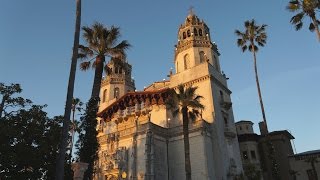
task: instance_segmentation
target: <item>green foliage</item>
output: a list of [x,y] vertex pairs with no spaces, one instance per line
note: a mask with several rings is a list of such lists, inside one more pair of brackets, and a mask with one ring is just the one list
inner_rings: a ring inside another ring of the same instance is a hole
[[78,161],[88,163],[88,168],[86,172],[85,173],[85,178],[83,179],[92,179],[92,175],[94,171],[94,163],[97,157],[97,153],[99,145],[96,136],[97,136],[96,125],[97,127],[96,113],[97,115],[98,106],[97,106],[99,99],[95,98],[91,98],[88,103],[86,107],[86,109],[82,117],[81,118],[80,130],[81,130],[78,141],[76,145],[76,146],[78,150],[76,154],[78,155]]
[[184,144],[185,164],[186,180],[191,180],[191,170],[190,156],[189,133],[189,120],[195,120],[196,118],[197,117],[201,115],[201,110],[205,109],[204,108],[204,104],[203,106],[200,101],[203,97],[196,94],[197,87],[190,87],[184,88],[184,87],[181,83],[177,88],[177,93],[173,88],[169,93],[169,97],[167,101],[166,102],[167,107],[173,112],[173,116],[177,116],[180,112],[182,115],[183,124]]
[[320,41],[320,34],[319,27],[320,21],[318,17],[317,16],[317,12],[319,12],[320,8],[320,1],[318,0],[290,0],[290,1],[287,6],[287,8],[290,12],[297,13],[290,19],[290,23],[294,25],[296,30],[300,30],[302,27],[304,22],[303,21],[305,17],[309,17],[310,19],[309,30],[312,32],[316,31],[317,36],[319,41]]
[[[298,13],[292,17],[290,21],[293,25],[295,25],[296,30],[300,30],[303,25],[303,19],[305,16],[309,16],[312,19],[316,19],[316,13],[317,11],[320,7],[320,2],[317,0],[291,0],[286,8],[291,12]],[[310,23],[309,28],[310,31],[314,31],[315,29],[315,25],[319,26],[319,22],[315,24],[315,21],[312,20]]]
[[[126,57],[125,51],[131,46],[125,39],[119,43],[117,43],[119,39],[120,35],[120,28],[113,26],[109,28],[100,23],[96,22],[91,27],[85,26],[81,29],[84,30],[83,37],[86,42],[87,46],[79,45],[79,51],[78,58],[85,61],[80,64],[80,69],[85,71],[91,67],[95,69],[94,81],[92,91],[91,97],[98,98],[99,94],[102,76],[104,69],[108,72],[107,67],[105,64],[105,56],[111,57],[111,61],[124,61]],[[120,65],[123,63],[119,63]]]
[[15,114],[4,117],[0,122],[0,179],[38,179],[42,178],[47,179],[53,179],[55,166],[55,161],[57,153],[62,119],[61,115],[52,119],[47,117],[47,113],[42,109],[46,106],[32,105],[31,109],[20,109]]
[[[12,97],[17,93],[21,93],[22,90],[19,84],[11,84],[10,86],[6,86],[2,83],[0,83],[0,91],[4,100],[4,107],[11,111],[5,111],[4,116],[0,118],[0,179],[53,179],[59,140],[61,129],[62,117],[58,116],[50,119],[44,109],[46,105],[41,106],[32,104],[31,100],[25,99],[21,97]],[[66,172],[66,179],[70,179],[72,173],[71,170]]]
[[16,112],[18,108],[21,108],[29,105],[33,102],[31,100],[22,98],[23,97],[12,97],[16,94],[18,94],[22,92],[22,87],[21,89],[20,84],[16,84],[6,85],[4,83],[0,83],[0,94],[2,97],[1,103],[0,106],[0,117],[2,117],[2,113],[4,113],[4,116],[7,116],[11,114]]
[[235,30],[235,34],[240,38],[238,39],[237,40],[237,44],[242,50],[244,53],[248,48],[250,52],[257,52],[258,50],[258,46],[262,46],[263,47],[266,43],[267,36],[265,30],[265,29],[267,25],[264,24],[260,26],[256,25],[256,23],[254,19],[250,20],[252,21],[245,21],[244,26],[245,26],[245,30],[246,31],[242,32],[238,30]]
[[203,97],[195,94],[196,89],[197,91],[197,87],[189,87],[185,89],[183,85],[180,84],[178,87],[178,92],[176,92],[173,88],[169,93],[171,98],[168,99],[166,103],[166,104],[170,110],[171,109],[173,113],[173,116],[177,116],[180,113],[182,113],[182,109],[186,107],[188,108],[188,118],[192,120],[193,120],[202,113],[198,110],[203,110],[205,106],[201,104],[200,101]]

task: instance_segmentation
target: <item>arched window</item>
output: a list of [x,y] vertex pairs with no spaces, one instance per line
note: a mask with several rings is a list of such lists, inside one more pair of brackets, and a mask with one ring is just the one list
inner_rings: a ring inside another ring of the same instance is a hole
[[190,30],[187,31],[187,36],[190,37],[191,35]]
[[200,58],[200,63],[206,62],[205,61],[205,53],[202,51],[201,50],[199,54]]
[[183,39],[187,38],[186,37],[186,33],[184,31],[183,33]]
[[117,87],[115,88],[114,89],[114,98],[119,98],[120,92],[119,88]]
[[190,68],[190,58],[188,54],[187,53],[184,57],[184,68],[185,70]]
[[222,91],[220,89],[220,98],[221,102],[224,102],[224,95]]
[[106,102],[107,100],[107,90],[106,88],[103,92],[103,102]]
[[118,67],[115,67],[115,72],[117,75],[118,71]]
[[199,36],[202,36],[202,29],[199,29]]
[[194,30],[194,35],[197,36],[198,36],[198,32],[196,28],[194,28],[193,32]]
[[177,73],[179,73],[179,67],[178,60],[176,66]]

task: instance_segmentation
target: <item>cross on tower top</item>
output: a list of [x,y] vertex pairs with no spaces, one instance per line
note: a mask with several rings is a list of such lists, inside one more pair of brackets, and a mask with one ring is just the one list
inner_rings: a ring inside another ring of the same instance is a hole
[[194,7],[192,6],[190,6],[189,10],[189,14],[192,15],[194,14],[194,9],[193,11]]

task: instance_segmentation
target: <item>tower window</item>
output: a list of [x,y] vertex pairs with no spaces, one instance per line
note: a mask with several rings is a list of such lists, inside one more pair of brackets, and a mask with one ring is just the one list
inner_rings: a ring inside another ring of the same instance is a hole
[[189,68],[190,68],[190,59],[188,54],[187,53],[184,57],[184,68],[185,70]]
[[177,65],[179,65],[177,60],[176,69],[177,73],[179,73],[179,66]]
[[228,126],[228,121],[227,117],[224,117],[224,120],[225,126]]
[[201,50],[199,54],[200,58],[200,63],[203,63],[205,59],[205,53],[202,51]]
[[221,102],[224,102],[224,96],[222,91],[220,89],[220,94]]
[[197,36],[198,36],[198,33],[196,28],[194,28],[194,35]]
[[187,36],[190,37],[191,35],[190,30],[187,31]]
[[256,155],[255,151],[251,151],[251,155],[252,159],[256,159]]
[[203,32],[202,34],[202,29],[199,29],[199,36],[202,36]]
[[243,153],[243,159],[246,160],[248,159],[248,155],[247,151],[243,151],[242,155]]
[[106,102],[107,100],[107,90],[106,88],[103,92],[103,102]]
[[120,91],[118,87],[114,88],[114,98],[119,98]]
[[186,37],[186,33],[184,31],[183,33],[183,39],[187,38]]

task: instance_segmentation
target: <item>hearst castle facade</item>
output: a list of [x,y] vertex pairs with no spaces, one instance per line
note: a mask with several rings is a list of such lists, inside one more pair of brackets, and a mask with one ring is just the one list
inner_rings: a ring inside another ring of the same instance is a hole
[[201,101],[205,106],[202,117],[190,123],[189,127],[191,167],[193,180],[223,180],[234,179],[243,172],[231,101],[230,96],[231,92],[228,88],[226,78],[220,69],[219,54],[216,43],[212,43],[209,29],[205,22],[191,12],[186,18],[184,23],[178,29],[178,41],[176,45],[174,58],[175,72],[171,72],[168,80],[153,83],[142,91],[135,91],[135,85],[131,75],[132,67],[127,62],[124,67],[119,67],[115,64],[107,64],[113,71],[102,81],[101,92],[101,99],[98,116],[98,140],[100,145],[94,178],[98,180],[116,180],[120,179],[133,180],[180,180],[185,179],[184,158],[184,146],[181,116],[173,117],[170,110],[166,106],[165,102],[170,88],[175,88],[180,84],[187,86],[198,86],[197,93],[205,98]]

